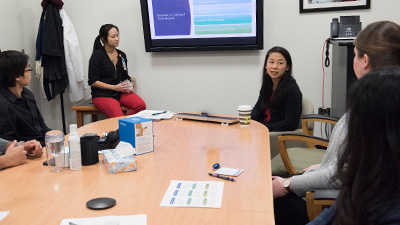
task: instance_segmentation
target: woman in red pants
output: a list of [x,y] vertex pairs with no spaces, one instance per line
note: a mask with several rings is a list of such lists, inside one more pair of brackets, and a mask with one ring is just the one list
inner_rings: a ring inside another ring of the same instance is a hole
[[146,104],[140,97],[133,92],[133,87],[130,80],[130,76],[128,75],[127,60],[125,53],[116,48],[119,44],[119,30],[117,26],[110,24],[106,24],[100,27],[99,34],[95,40],[92,55],[89,62],[89,80],[88,82],[91,87],[93,105],[108,117],[118,117],[124,115],[120,107],[121,105],[129,108],[128,116],[134,114],[146,109]]

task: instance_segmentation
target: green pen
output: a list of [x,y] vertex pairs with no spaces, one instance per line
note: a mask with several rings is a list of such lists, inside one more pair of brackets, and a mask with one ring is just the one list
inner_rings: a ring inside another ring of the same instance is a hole
[[167,113],[167,111],[161,111],[163,112],[159,112],[151,114],[152,115],[157,115]]

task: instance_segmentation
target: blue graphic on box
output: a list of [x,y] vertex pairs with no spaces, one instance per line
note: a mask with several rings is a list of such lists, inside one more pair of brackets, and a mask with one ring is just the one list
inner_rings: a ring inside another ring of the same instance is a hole
[[250,3],[253,1],[251,0],[193,0],[193,4],[196,5],[202,5],[219,4],[233,4],[246,3]]
[[190,35],[191,25],[191,17],[190,8],[188,0],[152,0],[153,10],[153,15],[155,32],[155,36],[183,35]]
[[250,14],[246,15],[234,15],[214,16],[195,16],[194,19],[194,24],[197,25],[206,25],[225,24],[238,24],[251,23],[252,21],[252,16],[253,15]]
[[252,14],[252,8],[251,4],[240,4],[236,5],[206,5],[198,6],[194,7],[193,12],[195,16],[202,15],[213,15],[234,14]]

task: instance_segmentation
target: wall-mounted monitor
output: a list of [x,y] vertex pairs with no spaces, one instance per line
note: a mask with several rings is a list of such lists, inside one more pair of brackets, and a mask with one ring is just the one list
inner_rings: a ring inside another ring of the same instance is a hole
[[225,50],[256,50],[263,49],[263,0],[140,0],[141,6],[145,46],[146,52],[179,51]]

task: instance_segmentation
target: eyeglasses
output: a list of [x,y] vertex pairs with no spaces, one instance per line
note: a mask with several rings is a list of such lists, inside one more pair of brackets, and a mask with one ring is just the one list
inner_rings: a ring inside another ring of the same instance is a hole
[[29,72],[33,71],[33,68],[32,67],[29,67],[29,69],[25,70],[26,72],[31,71]]

